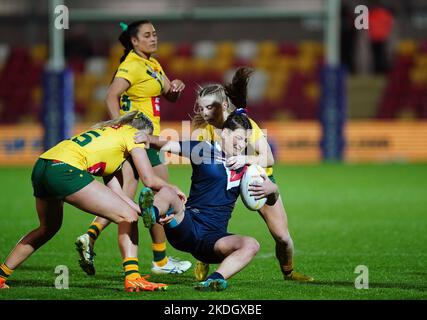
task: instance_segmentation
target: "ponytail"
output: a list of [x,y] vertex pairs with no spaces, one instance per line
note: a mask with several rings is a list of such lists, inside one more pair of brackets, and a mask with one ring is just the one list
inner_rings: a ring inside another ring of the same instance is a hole
[[240,67],[236,72],[232,79],[231,83],[225,84],[224,89],[227,96],[231,101],[233,105],[237,108],[246,108],[247,104],[247,88],[250,76],[253,72],[252,68],[244,67]]
[[122,32],[119,37],[120,42],[124,48],[124,52],[121,58],[120,59],[120,63],[122,63],[133,48],[133,45],[131,40],[133,37],[137,37],[138,32],[139,30],[139,26],[145,24],[151,24],[151,21],[147,20],[142,20],[134,22],[133,22],[128,25],[124,22],[120,22],[120,27],[122,28]]
[[[206,96],[214,96],[214,101],[220,105],[224,102],[228,104],[227,111],[230,112],[230,116],[237,111],[237,115],[244,113],[246,114],[247,98],[247,88],[250,76],[253,72],[252,68],[244,67],[240,67],[235,73],[231,82],[225,85],[217,84],[210,84],[198,89],[196,103],[199,98]],[[192,124],[195,129],[202,128],[207,125],[196,105],[193,107],[194,115],[192,119]]]

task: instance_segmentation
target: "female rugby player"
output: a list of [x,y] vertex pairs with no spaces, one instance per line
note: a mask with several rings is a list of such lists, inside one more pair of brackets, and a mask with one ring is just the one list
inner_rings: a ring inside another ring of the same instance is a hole
[[[180,200],[170,188],[163,188],[154,196],[150,188],[145,188],[140,192],[139,202],[144,223],[147,228],[158,222],[164,223],[167,239],[176,249],[191,253],[195,258],[208,263],[219,263],[218,268],[204,281],[197,283],[195,289],[206,291],[220,291],[227,288],[227,280],[248,265],[259,250],[259,245],[255,238],[228,233],[227,229],[229,220],[236,201],[240,193],[240,180],[246,170],[245,166],[236,171],[230,169],[226,164],[226,159],[241,154],[247,146],[247,135],[251,128],[251,123],[245,114],[233,112],[224,123],[222,134],[222,143],[214,143],[195,141],[161,141],[159,137],[139,134],[136,142],[148,142],[151,146],[190,158],[193,170],[190,193],[185,209]],[[262,196],[267,197],[267,202],[272,205],[276,202],[279,196],[277,186],[265,177]]]
[[[139,176],[144,184],[156,190],[170,185],[154,173],[143,145],[135,145],[134,140],[134,134],[139,130],[146,130],[153,131],[151,121],[141,113],[134,111],[116,119],[104,122],[95,126],[90,130],[82,133],[68,140],[64,140],[41,155],[34,166],[32,174],[32,182],[40,226],[23,237],[5,260],[4,264],[0,265],[0,289],[8,288],[6,280],[29,256],[54,236],[58,231],[62,224],[64,201],[82,210],[118,224],[118,242],[125,272],[125,291],[139,291],[165,289],[167,285],[148,282],[139,274],[138,261],[138,218],[139,208],[122,190],[118,181],[113,174],[118,170],[125,159],[131,157],[135,164]],[[95,180],[92,175],[103,176],[106,186]],[[178,188],[173,187],[179,194],[185,198]]]
[[[195,110],[195,115],[193,119],[193,124],[196,129],[201,129],[199,140],[204,141],[217,141],[225,120],[237,108],[246,108],[247,104],[247,86],[252,70],[244,67],[237,70],[230,84],[223,85],[219,84],[209,85],[202,88],[198,93]],[[313,281],[313,278],[294,271],[293,259],[294,247],[292,239],[288,229],[288,222],[286,212],[281,197],[274,205],[265,205],[259,211],[276,243],[276,257],[279,262],[280,268],[285,280],[291,280],[307,282]],[[252,134],[249,140],[249,155],[240,155],[231,157],[226,161],[229,168],[233,170],[239,169],[245,165],[256,163],[266,168],[266,172],[271,181],[275,182],[273,174],[273,168],[274,160],[271,149],[266,138],[260,128],[253,120],[249,118],[252,128]],[[209,269],[209,265],[202,261],[196,263],[195,272],[196,279],[200,281],[204,279],[208,273]],[[254,195],[258,195],[263,192],[261,188],[252,191]],[[253,155],[250,151],[254,151]]]
[[[157,34],[153,24],[148,20],[132,22],[128,25],[121,23],[123,31],[118,39],[124,48],[124,53],[120,60],[120,64],[109,88],[106,99],[109,115],[113,119],[130,111],[137,110],[144,113],[152,122],[154,126],[154,135],[160,135],[160,95],[175,103],[185,86],[183,82],[177,79],[170,81],[157,60],[152,55],[157,51]],[[165,235],[162,226],[158,225],[151,228],[152,247],[153,253],[152,272],[157,274],[172,273],[183,273],[191,267],[190,261],[181,261],[166,255],[166,248]],[[93,248],[96,240],[104,228],[108,226],[109,220],[97,216],[89,227],[86,233],[78,237],[76,241],[76,246],[80,256],[79,265],[89,275],[95,275],[94,254]],[[129,198],[134,199],[138,183],[138,178],[131,162],[125,160],[119,179],[122,185],[122,189]],[[156,150],[148,149],[147,153],[155,173],[164,180],[168,182],[168,173],[167,166],[162,164]]]

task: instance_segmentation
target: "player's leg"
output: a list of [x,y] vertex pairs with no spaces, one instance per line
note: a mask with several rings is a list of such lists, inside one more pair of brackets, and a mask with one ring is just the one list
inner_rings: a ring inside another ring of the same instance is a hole
[[34,229],[22,238],[11,252],[2,265],[0,265],[0,289],[7,288],[5,283],[7,279],[13,272],[17,268],[34,252],[48,241],[55,235],[62,225],[63,211],[63,201],[52,198],[44,199],[36,197],[36,208],[38,215],[40,224],[38,228]]
[[215,253],[220,257],[224,257],[224,260],[220,264],[216,271],[209,275],[206,280],[198,283],[195,287],[195,289],[205,291],[221,291],[227,288],[227,279],[228,279],[248,265],[251,260],[252,260],[259,250],[259,244],[253,237],[234,235],[229,235],[217,240],[214,246]]
[[[178,233],[178,241],[181,245],[185,242],[190,244],[184,248],[179,247],[178,250],[189,252],[187,249],[195,242],[190,240],[186,241],[182,241],[184,236],[181,232],[184,232],[186,238],[190,238],[192,235],[186,232],[185,227],[180,226],[180,225],[184,218],[184,206],[182,200],[179,198],[174,189],[165,186],[154,195],[153,191],[149,188],[143,188],[140,193],[139,198],[139,204],[144,224],[147,228],[152,228],[153,226],[158,224],[159,219],[164,218],[173,214],[173,218],[164,223],[164,228],[169,232],[174,228],[173,234]],[[191,266],[191,262],[187,261],[176,260],[173,258],[169,257],[169,262],[161,268],[165,271],[160,273],[175,273],[180,274],[186,271]],[[170,241],[175,247],[174,242],[176,238],[174,236]],[[152,267],[152,272],[159,273],[161,272],[155,272]]]
[[118,241],[121,254],[123,261],[123,265],[125,272],[125,288],[127,291],[152,290],[164,289],[167,285],[159,284],[155,284],[147,281],[140,277],[138,263],[138,213],[133,209],[115,193],[108,187],[97,181],[93,181],[82,189],[66,197],[65,201],[73,205],[82,210],[107,219],[118,224]]
[[[187,271],[191,266],[191,262],[178,259],[175,257],[167,256],[166,249],[166,237],[165,232],[163,228],[160,224],[155,224],[150,230],[151,240],[152,238],[152,244],[153,258],[151,272],[158,274],[167,274],[173,272],[182,273]],[[156,175],[157,175],[166,181],[169,181],[169,177],[167,165],[161,164],[157,165],[153,165],[153,169]],[[157,158],[158,156],[156,152]]]
[[[95,253],[94,250],[95,243],[102,231],[110,224],[109,220],[102,217],[96,217],[89,226],[86,232],[78,237],[75,242],[77,252],[79,253],[79,265],[86,274],[91,275],[95,275],[96,272],[94,262]],[[117,172],[115,176],[121,184],[123,190],[128,197],[132,199],[134,198],[138,184],[138,178],[135,176],[133,168],[129,161],[125,161],[122,166],[121,170]]]
[[273,206],[264,205],[259,211],[276,243],[275,252],[276,250],[276,257],[278,260],[285,280],[308,281],[313,281],[313,277],[306,276],[293,270],[293,261],[294,247],[292,239],[288,229],[288,221],[286,212],[280,195],[279,198]]
[[197,260],[194,269],[194,275],[196,280],[198,281],[202,281],[206,279],[209,273],[210,266],[209,263],[206,263],[199,260]]
[[147,228],[151,228],[156,225],[160,218],[173,214],[175,215],[172,221],[165,226],[167,228],[179,224],[183,218],[184,207],[182,201],[171,187],[163,187],[155,194],[150,188],[146,187],[141,190],[139,197],[139,203],[141,214],[144,224]]

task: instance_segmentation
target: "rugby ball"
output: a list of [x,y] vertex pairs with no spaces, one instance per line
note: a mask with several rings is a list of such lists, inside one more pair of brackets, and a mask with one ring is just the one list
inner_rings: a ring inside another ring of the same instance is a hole
[[249,210],[256,211],[260,209],[265,204],[267,199],[263,198],[255,201],[255,197],[250,195],[249,188],[249,184],[262,184],[264,180],[261,176],[262,173],[266,174],[265,170],[260,166],[256,164],[251,164],[253,165],[248,166],[241,180],[240,185],[240,192],[242,200],[245,205]]

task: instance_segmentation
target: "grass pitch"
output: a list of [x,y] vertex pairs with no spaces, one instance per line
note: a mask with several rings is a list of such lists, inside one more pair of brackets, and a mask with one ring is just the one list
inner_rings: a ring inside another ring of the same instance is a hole
[[[261,250],[250,265],[231,279],[227,290],[219,293],[198,292],[193,289],[193,268],[183,275],[151,276],[150,280],[171,284],[167,292],[149,292],[130,294],[123,291],[123,275],[116,235],[117,227],[113,224],[102,233],[96,246],[96,277],[86,276],[79,268],[74,243],[76,237],[85,231],[93,217],[65,204],[63,227],[55,237],[26,261],[12,276],[8,282],[12,289],[0,291],[0,299],[132,299],[136,300],[173,299],[262,299],[271,300],[294,299],[427,299],[427,164],[351,165],[325,164],[300,166],[276,166],[275,173],[287,211],[290,231],[296,248],[295,259],[295,269],[315,277],[315,283],[305,284],[283,281],[274,254],[274,243],[262,219],[255,213],[247,211],[239,199],[229,226],[230,232],[251,235],[261,243]],[[20,237],[38,225],[30,179],[31,168],[0,168],[2,183],[0,199],[0,260],[3,261]],[[150,274],[151,244],[147,231],[140,223],[140,268],[142,274]],[[189,190],[191,170],[189,166],[170,166],[171,180],[185,191]],[[69,289],[57,290],[54,285],[57,275],[54,270],[59,264],[69,268]],[[358,275],[354,271],[359,264],[369,268],[369,289],[355,289],[355,280]],[[178,252],[168,245],[168,254],[195,261],[189,254]]]

